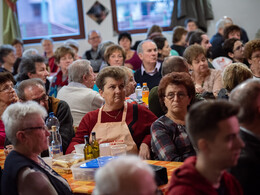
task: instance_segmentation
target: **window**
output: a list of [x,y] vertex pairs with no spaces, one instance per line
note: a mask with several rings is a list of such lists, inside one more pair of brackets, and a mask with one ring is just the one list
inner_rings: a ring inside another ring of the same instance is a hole
[[114,30],[117,32],[127,31],[133,33],[139,33],[146,32],[146,29],[155,24],[161,26],[165,30],[170,30],[169,25],[170,27],[173,4],[173,0],[111,0],[113,19]]
[[76,39],[85,38],[82,5],[82,0],[64,0],[60,1],[54,0],[18,0],[17,5],[18,19],[22,36],[24,43],[35,43],[40,42],[42,38],[47,37],[52,37],[55,41],[60,40],[65,40],[71,38]]

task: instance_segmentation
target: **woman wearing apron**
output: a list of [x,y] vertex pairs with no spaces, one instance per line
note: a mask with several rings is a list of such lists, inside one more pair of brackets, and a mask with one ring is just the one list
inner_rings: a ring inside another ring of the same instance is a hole
[[83,117],[75,136],[67,149],[67,153],[73,152],[75,144],[84,143],[84,135],[89,135],[92,131],[96,132],[96,136],[99,143],[114,142],[125,143],[127,146],[127,152],[137,154],[144,159],[150,159],[150,145],[151,143],[150,126],[157,118],[153,113],[143,106],[125,103],[125,85],[127,77],[124,71],[119,67],[106,67],[98,75],[96,83],[99,89],[101,96],[105,99],[105,103],[102,108],[88,113]]

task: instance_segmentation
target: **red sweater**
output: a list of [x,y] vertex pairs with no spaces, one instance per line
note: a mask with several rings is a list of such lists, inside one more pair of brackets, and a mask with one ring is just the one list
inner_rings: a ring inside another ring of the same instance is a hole
[[0,149],[3,149],[4,148],[4,144],[6,135],[5,132],[5,128],[2,120],[0,120]]
[[[211,183],[198,172],[195,168],[196,161],[196,157],[190,157],[185,160],[183,165],[181,167],[174,171],[170,182],[169,191],[168,195],[204,195],[202,194],[218,195],[218,194],[217,190],[212,187]],[[224,194],[227,195],[241,195],[243,194],[242,189],[238,181],[230,174],[225,171],[222,175],[221,181],[221,185],[224,189]]]
[[[141,143],[145,143],[150,147],[151,143],[151,139],[150,128],[151,125],[157,118],[152,112],[145,107],[144,106],[138,105],[138,117],[137,121],[133,124],[132,128],[133,132],[132,136],[138,148],[140,147]],[[88,113],[82,118],[77,131],[74,138],[72,138],[72,140],[66,152],[67,154],[72,152],[74,149],[74,145],[84,143],[84,135],[90,135],[93,128],[97,122],[97,120],[99,109],[96,110]],[[120,122],[122,119],[122,112],[120,112],[119,116],[115,119],[110,117],[104,112],[102,112],[101,117],[101,123],[108,122]],[[128,102],[126,120],[127,125],[129,125],[133,120],[133,105],[129,103]],[[111,115],[112,115],[116,116],[119,110],[115,110],[117,111],[107,112]]]

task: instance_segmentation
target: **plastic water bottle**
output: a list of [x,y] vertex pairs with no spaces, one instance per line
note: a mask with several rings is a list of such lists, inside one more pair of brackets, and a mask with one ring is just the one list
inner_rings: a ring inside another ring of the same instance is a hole
[[[58,156],[63,154],[62,145],[62,140],[61,136],[59,132],[60,125],[59,120],[55,117],[53,112],[52,112],[48,114],[50,115],[49,116],[46,121],[46,126],[47,126],[50,133],[49,140],[49,156],[53,157],[54,158]],[[55,130],[54,132],[54,128],[55,126]],[[59,146],[59,151],[58,149]]]
[[52,126],[52,130],[51,135],[49,139],[50,139],[49,151],[51,155],[52,158],[55,158],[63,155],[62,148],[62,142],[61,137],[59,133],[56,128],[56,126]]
[[56,116],[55,117],[53,112],[51,112],[50,111],[49,116],[46,121],[46,126],[47,126],[49,131],[53,130],[52,129],[52,126],[56,126],[57,131],[59,132],[60,125],[59,121]]
[[136,90],[135,88],[136,98],[139,100],[143,99],[142,98],[142,89],[140,83],[137,83]]
[[143,83],[142,92],[142,101],[148,105],[149,90],[148,86],[147,88],[147,83]]

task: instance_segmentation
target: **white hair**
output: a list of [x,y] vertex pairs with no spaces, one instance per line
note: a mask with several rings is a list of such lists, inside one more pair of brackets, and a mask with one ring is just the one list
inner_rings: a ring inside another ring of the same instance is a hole
[[74,61],[68,68],[68,72],[69,82],[75,82],[82,83],[83,81],[83,77],[84,75],[88,75],[90,71],[91,65],[90,66],[90,61],[82,59],[81,59]]
[[226,24],[232,24],[232,22],[228,19],[221,19],[217,21],[216,26],[216,31],[217,33],[219,29],[224,29]]
[[95,189],[93,193],[94,195],[113,194],[119,194],[119,192],[125,189],[121,189],[122,183],[128,183],[135,174],[139,171],[145,171],[153,177],[154,177],[154,173],[151,167],[140,159],[139,157],[135,156],[122,156],[118,158],[113,160],[109,162],[103,167],[98,170],[95,175],[95,179],[96,185]]
[[38,114],[43,118],[47,117],[47,113],[44,107],[33,101],[29,101],[24,103],[18,102],[13,104],[7,107],[2,116],[2,119],[5,126],[5,130],[7,138],[10,140],[13,145],[17,145],[16,133],[21,130],[21,129],[23,125],[22,125],[26,117],[31,114]]
[[[154,43],[156,45],[154,42],[154,41],[150,40],[151,39],[144,40],[138,44],[137,50],[136,50],[139,55],[139,53],[143,53],[143,44],[147,42],[151,42]],[[156,47],[157,47],[157,46]]]
[[69,39],[65,41],[64,44],[66,46],[71,46],[69,47],[73,46],[77,48],[78,50],[79,46],[79,43],[75,40],[73,39]]
[[30,49],[25,50],[22,55],[22,57],[31,57],[29,56],[34,55],[39,54],[38,50],[34,48],[30,48]]

